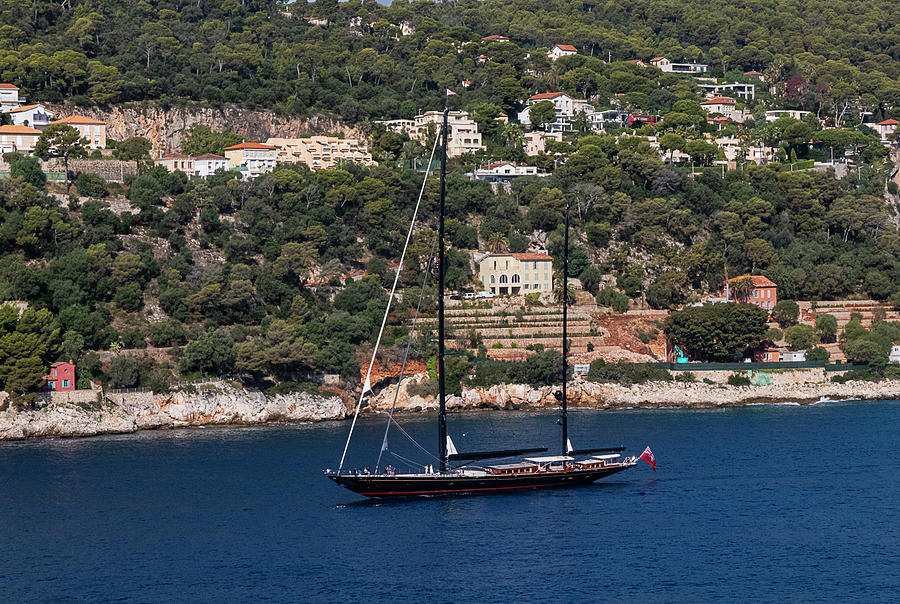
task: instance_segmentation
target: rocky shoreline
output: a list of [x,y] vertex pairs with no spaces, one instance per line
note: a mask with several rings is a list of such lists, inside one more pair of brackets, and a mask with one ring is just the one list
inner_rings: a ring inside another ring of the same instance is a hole
[[[75,437],[131,433],[142,430],[214,425],[249,425],[340,420],[353,413],[338,396],[328,397],[305,393],[269,396],[219,383],[197,392],[178,391],[166,394],[138,393],[131,395],[108,395],[102,404],[77,402],[48,402],[36,410],[0,412],[0,440],[17,440],[42,437]],[[643,408],[718,408],[763,403],[787,403],[808,404],[824,400],[871,400],[900,398],[900,381],[830,383],[824,382],[786,385],[742,386],[696,383],[656,382],[628,387],[614,384],[599,384],[577,380],[567,388],[570,407],[605,409]],[[533,388],[526,385],[501,385],[467,390],[448,399],[448,409],[458,411],[482,409],[505,410],[534,410],[557,407],[558,403],[553,393],[558,387]],[[424,376],[413,376],[402,383],[397,401],[397,413],[431,412],[437,409],[435,397],[408,393],[408,388],[424,380]],[[391,408],[397,384],[383,389],[369,400],[365,413],[384,412]]]
[[[824,399],[837,400],[872,400],[900,398],[900,380],[888,380],[880,382],[850,381],[845,383],[819,382],[749,386],[732,386],[720,384],[664,382],[652,382],[630,386],[602,384],[578,380],[569,385],[567,395],[570,407],[609,409],[640,408],[712,408],[738,406],[760,403],[787,403],[810,404]],[[448,397],[448,408],[452,410],[479,409],[509,410],[550,408],[559,406],[554,394],[558,386],[533,387],[521,385],[504,385],[464,390],[461,395]],[[436,409],[438,404],[433,397],[410,395],[407,388],[424,378],[416,376],[404,381],[397,399],[397,412],[417,412]],[[388,411],[391,406],[397,386],[390,386],[371,399],[370,407],[377,411]]]
[[75,437],[131,433],[141,430],[213,425],[247,425],[295,422],[308,422],[343,419],[346,414],[346,407],[339,396],[326,397],[304,393],[268,396],[260,392],[244,391],[222,383],[197,392],[179,391],[157,395],[147,393],[109,394],[102,403],[86,404],[82,402],[49,402],[36,410],[0,412],[0,440],[16,440],[38,437]]

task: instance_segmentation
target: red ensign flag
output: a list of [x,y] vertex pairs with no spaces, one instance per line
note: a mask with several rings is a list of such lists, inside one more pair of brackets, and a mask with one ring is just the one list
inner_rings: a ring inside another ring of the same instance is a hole
[[647,446],[639,458],[643,460],[647,463],[656,471],[656,464],[655,457],[649,446]]

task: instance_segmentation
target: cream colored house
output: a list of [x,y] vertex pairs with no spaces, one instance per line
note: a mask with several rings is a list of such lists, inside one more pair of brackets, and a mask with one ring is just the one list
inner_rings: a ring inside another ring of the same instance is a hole
[[550,140],[558,142],[563,142],[563,132],[547,132],[533,131],[524,133],[523,137],[525,142],[524,147],[525,154],[529,156],[536,156],[546,151],[546,141]]
[[61,123],[66,124],[78,130],[82,138],[87,139],[87,148],[92,149],[106,149],[106,126],[103,121],[78,115],[74,115],[52,122],[55,124]]
[[269,138],[265,144],[276,147],[276,162],[281,163],[304,163],[313,170],[334,168],[342,163],[358,163],[366,165],[375,165],[364,141],[325,136],[313,136],[305,138]]
[[271,145],[253,142],[244,142],[239,144],[224,148],[224,154],[228,161],[228,169],[240,171],[243,179],[254,178],[262,174],[270,172],[275,168],[277,147]]
[[187,155],[172,153],[168,153],[160,156],[154,163],[165,167],[169,172],[180,171],[188,175],[192,175],[194,171],[193,158]]
[[551,291],[553,282],[552,257],[545,253],[495,253],[485,256],[479,263],[479,274],[484,290],[501,295],[518,295],[538,292],[543,293]]
[[0,153],[16,152],[25,154],[33,152],[36,143],[41,134],[41,131],[30,127],[18,125],[4,125],[0,127]]
[[[482,142],[482,135],[478,131],[477,123],[470,119],[466,111],[450,111],[448,115],[448,126],[449,130],[448,143],[448,155],[454,157],[484,149]],[[429,135],[439,133],[443,120],[443,111],[429,111],[423,114],[417,115],[414,120],[393,120],[381,122],[389,130],[396,132],[406,131],[410,138],[423,143],[428,140]]]

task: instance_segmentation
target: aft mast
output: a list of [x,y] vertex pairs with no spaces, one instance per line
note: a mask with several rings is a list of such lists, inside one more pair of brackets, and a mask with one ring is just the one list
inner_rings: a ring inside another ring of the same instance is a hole
[[567,200],[566,204],[565,215],[564,250],[563,253],[563,280],[562,284],[563,294],[562,298],[563,304],[563,328],[562,337],[563,341],[562,356],[562,389],[561,412],[562,438],[562,455],[566,457],[569,453],[569,443],[567,427],[567,376],[568,370],[567,355],[568,351],[567,332],[568,283],[569,215],[569,204]]
[[439,386],[438,444],[439,458],[439,467],[441,474],[447,470],[447,437],[446,414],[445,371],[444,366],[445,346],[444,342],[445,334],[444,292],[445,284],[444,278],[445,270],[444,229],[447,149],[448,139],[448,119],[449,109],[445,107],[443,115],[443,132],[440,176],[438,247],[438,356],[437,363]]

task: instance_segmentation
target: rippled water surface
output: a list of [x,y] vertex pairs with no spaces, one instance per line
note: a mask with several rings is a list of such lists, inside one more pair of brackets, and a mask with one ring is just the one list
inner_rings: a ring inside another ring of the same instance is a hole
[[[712,411],[656,410],[571,412],[571,435],[576,447],[627,445],[634,455],[651,443],[659,463],[657,474],[644,464],[593,486],[573,489],[372,504],[323,478],[321,469],[336,465],[349,424],[193,429],[99,438],[0,443],[0,552],[0,601],[248,601],[638,601],[892,601],[900,591],[900,480],[896,466],[900,401],[869,403],[830,403],[807,407],[761,406]],[[494,413],[451,416],[450,430],[459,449],[558,444],[553,414]],[[384,425],[374,417],[363,420],[350,452],[351,464],[374,465]],[[407,429],[431,449],[436,439],[431,417],[405,419]],[[405,457],[428,460],[394,435],[391,447]]]

